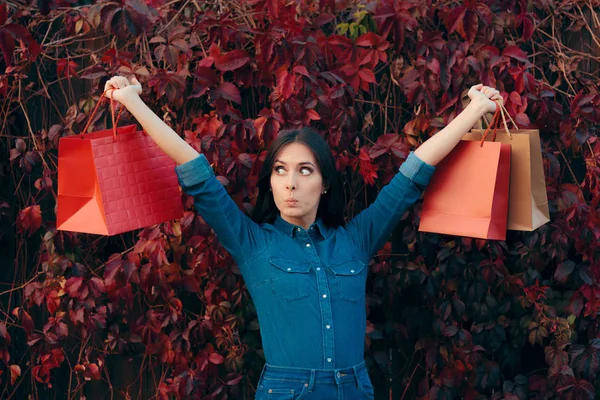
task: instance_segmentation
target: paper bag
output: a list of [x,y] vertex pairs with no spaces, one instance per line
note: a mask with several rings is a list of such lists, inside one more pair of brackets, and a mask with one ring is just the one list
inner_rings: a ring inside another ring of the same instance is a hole
[[482,146],[477,142],[463,140],[438,165],[425,192],[422,206],[419,231],[430,232],[476,238],[498,240],[505,240],[506,236],[511,149],[509,144],[487,142]]
[[[113,235],[183,217],[181,197],[173,161],[159,149],[152,139],[133,125],[117,128],[113,110],[113,128],[92,133],[59,138],[58,169],[57,229],[77,232],[107,235]],[[83,132],[87,132],[87,125]]]

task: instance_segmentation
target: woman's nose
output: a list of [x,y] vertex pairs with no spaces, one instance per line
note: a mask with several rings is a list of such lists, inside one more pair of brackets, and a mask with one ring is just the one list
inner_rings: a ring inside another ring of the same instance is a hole
[[295,190],[296,188],[295,180],[293,176],[290,176],[290,177],[286,185],[286,189],[289,190]]

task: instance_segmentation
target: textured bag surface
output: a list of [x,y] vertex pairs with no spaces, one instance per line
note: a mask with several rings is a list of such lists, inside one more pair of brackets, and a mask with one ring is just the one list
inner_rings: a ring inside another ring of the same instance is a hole
[[[175,163],[159,149],[152,139],[133,125],[117,128],[112,107],[113,129],[99,131],[89,134],[59,138],[58,179],[57,229],[94,234],[112,235],[183,217],[183,211],[178,182],[174,169]],[[97,106],[89,121],[97,111]],[[87,132],[87,127],[82,132]]]
[[424,195],[419,230],[425,232],[429,232],[485,239],[505,240],[507,223],[509,179],[511,150],[509,144],[487,142],[482,146],[477,142],[462,140],[443,161],[438,164]]
[[[511,144],[510,184],[509,195],[508,230],[531,231],[546,223],[550,220],[539,132],[535,129],[515,129],[509,130],[505,123],[505,130],[498,131],[495,140],[497,142]],[[462,138],[466,140],[480,141],[484,130],[474,129]],[[494,140],[490,136],[484,140]],[[509,117],[508,112],[502,111]]]

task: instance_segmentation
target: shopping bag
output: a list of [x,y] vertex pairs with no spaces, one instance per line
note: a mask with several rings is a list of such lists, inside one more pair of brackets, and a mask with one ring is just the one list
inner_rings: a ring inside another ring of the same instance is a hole
[[462,140],[438,165],[424,194],[421,212],[419,231],[493,240],[505,240],[506,236],[508,205],[511,148],[509,144],[494,142],[486,142],[482,145],[478,142]]
[[[107,235],[113,235],[183,217],[183,212],[180,191],[174,168],[175,164],[154,142],[145,132],[137,129],[136,125],[117,127],[118,118],[115,119],[112,101],[110,101],[113,128],[86,134],[89,122],[80,135],[59,138],[58,167],[57,229],[69,231]],[[105,98],[103,94],[90,119],[92,121],[100,104]]]
[[[502,106],[501,111],[504,129],[499,129],[495,138],[488,136],[485,140],[493,140],[497,142],[511,144],[510,184],[509,193],[508,220],[507,230],[531,231],[536,229],[550,220],[544,171],[539,133],[538,129],[519,129],[506,110]],[[480,141],[484,130],[480,129],[473,129],[462,138],[465,140]],[[506,121],[507,116],[516,128],[509,130]]]

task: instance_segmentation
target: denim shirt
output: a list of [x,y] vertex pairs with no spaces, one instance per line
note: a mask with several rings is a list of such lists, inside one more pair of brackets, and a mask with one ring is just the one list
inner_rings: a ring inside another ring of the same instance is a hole
[[406,209],[420,197],[434,170],[411,152],[397,174],[378,194],[376,201],[343,226],[329,227],[320,218],[307,229],[288,223],[279,217],[272,223],[257,224],[241,211],[215,176],[213,170],[203,155],[175,168],[183,190],[194,198],[196,210],[213,229],[224,247],[232,256],[240,269],[257,311],[266,362],[271,365],[301,368],[334,369],[357,365],[364,360],[364,345],[366,330],[365,290],[369,261],[385,243]]

